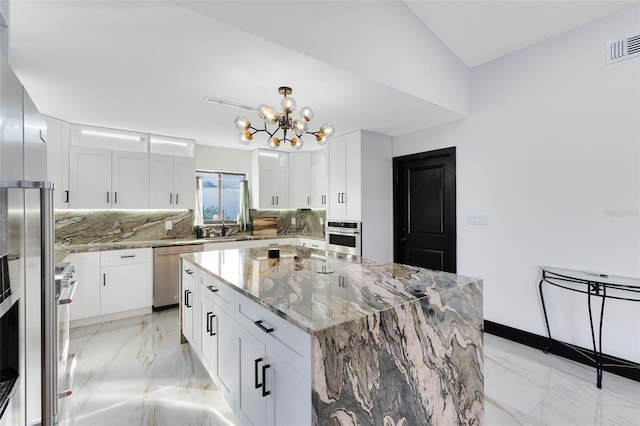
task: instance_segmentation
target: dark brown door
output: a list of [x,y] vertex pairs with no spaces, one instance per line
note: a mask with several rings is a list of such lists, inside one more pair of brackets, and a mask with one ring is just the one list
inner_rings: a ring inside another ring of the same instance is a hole
[[456,273],[456,215],[455,148],[444,149],[394,158],[394,254],[395,262]]

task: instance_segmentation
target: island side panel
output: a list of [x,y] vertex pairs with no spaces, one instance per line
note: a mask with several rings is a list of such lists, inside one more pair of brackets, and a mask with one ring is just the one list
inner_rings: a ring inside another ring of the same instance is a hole
[[484,401],[482,317],[482,282],[478,282],[444,291],[429,292],[426,297],[388,310],[317,332],[313,337],[313,393],[313,425],[365,425],[398,424],[417,425],[482,424]]

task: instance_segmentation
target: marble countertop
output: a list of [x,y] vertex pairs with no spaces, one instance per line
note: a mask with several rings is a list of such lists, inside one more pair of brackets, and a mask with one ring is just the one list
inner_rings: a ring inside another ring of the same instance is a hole
[[[327,257],[324,251],[294,246],[279,246],[280,259],[268,259],[268,248],[227,249],[185,254],[182,257],[214,275],[236,290],[305,331],[313,334],[321,330],[421,299],[438,298],[442,292],[453,290],[459,291],[466,286],[482,286],[482,280],[448,273],[392,263],[381,262],[363,258],[348,260]],[[465,312],[465,306],[458,306],[458,312]],[[465,298],[457,298],[463,305]]]

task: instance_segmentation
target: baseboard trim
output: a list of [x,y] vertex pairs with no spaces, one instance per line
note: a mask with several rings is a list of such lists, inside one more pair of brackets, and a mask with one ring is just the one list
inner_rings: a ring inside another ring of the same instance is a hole
[[[513,341],[536,349],[542,350],[548,347],[549,341],[547,337],[528,332],[490,321],[484,320],[484,332]],[[632,380],[640,382],[640,364],[606,354],[602,354],[602,360],[604,364],[612,364],[603,367],[603,370]],[[554,342],[549,351],[549,353],[577,362],[594,367],[593,363],[575,350],[568,347],[566,343]],[[577,349],[589,352],[593,349],[587,349],[573,345],[569,345]],[[594,383],[595,381],[595,369],[594,371]]]

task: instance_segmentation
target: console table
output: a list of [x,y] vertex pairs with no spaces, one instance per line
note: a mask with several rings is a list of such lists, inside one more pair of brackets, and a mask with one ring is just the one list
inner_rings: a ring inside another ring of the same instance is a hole
[[[636,364],[606,364],[602,362],[602,331],[605,303],[606,299],[614,299],[635,302],[640,302],[640,279],[603,274],[544,266],[540,266],[542,277],[539,284],[539,291],[543,309],[545,322],[549,339],[549,346],[543,350],[547,354],[554,342],[564,345],[576,351],[588,359],[594,364],[597,374],[597,387],[601,389],[603,367],[614,366],[618,367],[639,368]],[[593,347],[593,352],[552,339],[543,292],[543,284],[551,285],[575,292],[587,295],[587,302]],[[592,301],[595,297],[601,299],[598,323],[598,334],[596,337],[592,307]]]

